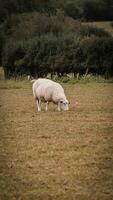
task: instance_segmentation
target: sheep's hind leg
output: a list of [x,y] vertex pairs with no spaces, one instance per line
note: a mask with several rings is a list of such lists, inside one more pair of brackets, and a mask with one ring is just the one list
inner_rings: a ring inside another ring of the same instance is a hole
[[41,100],[37,99],[36,100],[36,104],[39,112],[40,110],[41,112]]

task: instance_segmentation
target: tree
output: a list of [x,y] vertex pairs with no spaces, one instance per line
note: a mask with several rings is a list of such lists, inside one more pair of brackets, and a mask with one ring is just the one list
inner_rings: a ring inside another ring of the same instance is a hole
[[112,6],[109,5],[107,1],[108,0],[102,0],[98,1],[94,0],[93,1],[87,0],[83,3],[84,16],[86,20],[92,21],[107,20],[113,20],[113,13],[112,15],[113,10],[113,6],[111,0],[109,0],[109,4],[110,2]]
[[64,6],[64,11],[65,15],[72,17],[73,19],[77,19],[81,17],[80,9],[76,6],[75,5],[74,3],[67,3],[65,7]]

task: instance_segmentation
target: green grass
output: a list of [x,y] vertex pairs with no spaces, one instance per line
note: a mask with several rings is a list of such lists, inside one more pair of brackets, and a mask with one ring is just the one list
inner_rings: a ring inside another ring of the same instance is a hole
[[85,75],[80,76],[78,79],[76,77],[74,78],[71,73],[69,76],[70,77],[57,77],[56,76],[55,81],[62,83],[75,84],[77,83],[81,84],[96,83],[113,83],[113,78],[105,79],[104,77],[97,75],[95,75],[95,76],[91,74]]
[[[0,80],[0,199],[3,200],[76,200],[112,200],[113,198],[113,84],[104,82],[87,82],[87,84],[75,83],[77,84],[62,83],[70,103],[70,108],[69,112],[58,112],[55,105],[50,104],[48,112],[43,111],[38,114],[32,95],[31,84],[27,80],[19,81],[10,80],[6,82],[4,80]],[[78,105],[75,104],[77,100]]]

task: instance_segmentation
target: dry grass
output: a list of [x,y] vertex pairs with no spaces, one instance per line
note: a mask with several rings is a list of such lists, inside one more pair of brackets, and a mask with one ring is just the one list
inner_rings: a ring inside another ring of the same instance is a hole
[[[36,112],[34,101],[32,97],[31,84],[25,81],[9,81],[5,82],[1,79],[0,90],[0,171],[0,199],[3,200],[71,200],[112,200],[113,198],[113,84],[103,83],[76,84],[74,85],[64,84],[65,91],[71,103],[69,112],[57,112],[55,106],[51,105],[48,112],[43,111],[40,113]],[[75,105],[75,100],[79,101],[76,107]]]
[[111,25],[112,22],[108,21],[101,21],[99,22],[90,22],[84,23],[82,24],[86,24],[99,28],[101,28],[108,32],[113,36],[113,29]]

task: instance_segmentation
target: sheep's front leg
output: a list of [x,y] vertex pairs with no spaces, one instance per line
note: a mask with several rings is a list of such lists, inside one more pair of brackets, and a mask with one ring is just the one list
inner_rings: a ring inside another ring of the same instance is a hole
[[57,110],[60,111],[61,111],[60,104],[60,102],[58,102],[58,105]]
[[45,110],[46,112],[48,110],[48,106],[49,102],[47,100]]
[[41,100],[36,99],[36,104],[39,112],[40,110],[41,112]]

